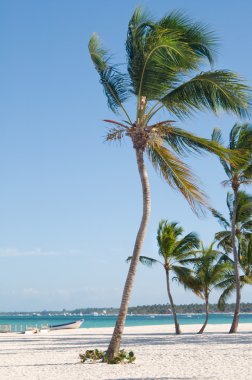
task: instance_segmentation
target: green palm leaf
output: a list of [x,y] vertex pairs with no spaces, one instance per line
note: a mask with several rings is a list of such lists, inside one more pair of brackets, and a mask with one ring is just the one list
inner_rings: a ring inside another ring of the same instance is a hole
[[[214,141],[218,143],[219,145],[223,145],[223,142],[221,130],[219,128],[215,128],[212,133],[212,141]],[[221,158],[220,157],[220,161],[223,167],[226,174],[227,174],[228,178],[231,178],[232,174],[231,168],[229,163]]]
[[212,31],[211,33],[206,26],[199,23],[192,22],[185,14],[179,11],[174,11],[169,14],[164,16],[158,23],[161,27],[171,30],[178,31],[182,35],[184,39],[198,56],[203,58],[207,58],[210,63],[213,63],[217,39]]
[[250,90],[248,86],[244,84],[240,77],[232,72],[223,70],[224,71],[211,71],[202,73],[177,87],[161,99],[162,104],[172,113],[179,117],[190,116],[194,110],[210,110],[217,114],[221,110],[232,112],[243,119],[249,115],[248,109],[250,108]]
[[147,152],[150,159],[154,167],[162,176],[168,183],[171,187],[180,191],[186,199],[192,208],[194,212],[198,213],[202,208],[202,206],[206,206],[207,202],[205,196],[200,190],[198,186],[198,182],[193,176],[188,167],[167,149],[159,144],[153,144],[148,146]]
[[180,283],[184,285],[187,285],[189,280],[190,280],[192,272],[192,270],[186,267],[178,265],[172,265],[172,271],[174,272],[175,276],[173,279],[177,280]]
[[[158,260],[148,257],[144,256],[140,256],[139,259],[139,260],[142,264],[147,266],[152,267],[153,264],[160,263],[162,266],[162,262],[161,264]],[[132,260],[132,256],[129,256],[126,260],[127,264],[128,263]]]
[[229,145],[230,149],[249,149],[251,148],[252,138],[252,128],[251,124],[246,123],[242,124],[236,123],[233,127],[230,132],[229,139]]
[[154,100],[164,96],[171,85],[175,81],[178,74],[178,67],[182,70],[186,71],[190,69],[196,68],[195,61],[196,61],[196,57],[193,52],[185,42],[181,41],[180,35],[176,33],[166,32],[156,27],[155,29],[147,39],[146,44],[148,46],[148,50],[144,52],[146,57],[142,69],[138,91],[139,96],[146,96],[148,100]]
[[176,245],[174,249],[174,253],[176,256],[179,261],[185,257],[187,257],[191,254],[193,250],[199,247],[199,238],[197,234],[193,232],[190,233],[184,236]]
[[239,163],[243,160],[239,157],[238,153],[229,149],[225,148],[217,142],[209,140],[205,138],[199,137],[191,133],[180,128],[160,126],[159,131],[160,129],[160,135],[173,149],[175,151],[180,154],[187,153],[193,153],[191,152],[201,153],[205,151],[218,155],[222,160],[226,160],[231,161],[234,165],[238,162]]
[[90,40],[89,45],[89,50],[91,58],[100,77],[100,81],[103,86],[107,99],[109,108],[115,113],[120,107],[125,111],[122,104],[129,98],[130,94],[130,84],[129,79],[127,74],[122,74],[115,66],[111,65],[109,56],[106,50],[102,47],[98,38],[96,34],[93,34]]
[[213,130],[211,138],[212,138],[212,141],[214,141],[221,145],[223,144],[222,134],[221,129],[217,128],[213,128],[215,129]]
[[236,288],[235,286],[235,282],[233,280],[233,283],[227,287],[225,289],[222,293],[220,297],[219,296],[218,304],[218,308],[222,311],[226,310],[225,309],[226,302],[229,297],[234,293]]
[[217,246],[219,248],[223,248],[226,253],[230,253],[232,250],[231,235],[231,231],[220,231],[215,234],[215,238],[218,243]]
[[158,99],[166,94],[170,84],[173,83],[181,70],[195,69],[198,57],[188,43],[181,35],[181,31],[171,29],[154,22],[147,14],[142,14],[140,9],[138,8],[129,23],[128,34],[126,44],[126,48],[128,56],[128,69],[132,82],[135,94],[139,96],[145,96],[149,100]]
[[211,209],[212,214],[218,221],[220,225],[221,225],[225,228],[229,228],[230,226],[230,224],[222,214],[216,210],[215,209]]

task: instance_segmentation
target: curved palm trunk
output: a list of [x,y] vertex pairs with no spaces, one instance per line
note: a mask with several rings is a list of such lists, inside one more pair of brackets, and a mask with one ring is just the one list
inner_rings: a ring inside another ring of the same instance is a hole
[[231,236],[232,240],[232,246],[234,261],[235,282],[236,284],[236,301],[234,315],[231,327],[229,333],[236,333],[238,328],[239,317],[240,311],[240,305],[241,297],[240,284],[239,263],[237,250],[236,245],[236,219],[238,200],[238,187],[233,187],[234,195],[233,209],[232,222]]
[[151,206],[150,195],[150,191],[148,175],[146,168],[144,164],[143,155],[143,150],[136,149],[137,163],[142,185],[143,199],[143,211],[141,223],[138,231],[135,243],[133,254],[126,281],[124,288],[122,299],[118,316],[117,320],[109,346],[107,351],[108,357],[109,362],[117,355],[119,351],[126,318],[128,307],[130,297],[133,286],[133,284],[141,250],[143,244],[146,231],[147,225],[149,219]]
[[205,297],[205,304],[206,318],[204,323],[200,330],[199,330],[198,334],[202,334],[204,332],[205,328],[207,325],[209,317],[209,299],[207,294]]
[[173,315],[175,326],[175,328],[176,334],[180,334],[182,333],[180,329],[179,322],[178,322],[175,308],[173,300],[170,289],[170,283],[169,274],[169,270],[165,268],[166,274],[167,291],[171,307]]

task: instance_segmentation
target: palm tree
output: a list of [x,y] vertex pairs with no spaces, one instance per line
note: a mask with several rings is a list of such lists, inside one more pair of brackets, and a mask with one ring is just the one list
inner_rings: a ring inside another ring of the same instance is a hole
[[[166,276],[166,284],[168,296],[174,320],[176,334],[181,334],[180,326],[178,321],[171,291],[170,280],[171,273],[175,274],[176,278],[180,283],[184,283],[188,278],[190,276],[191,270],[182,265],[180,261],[191,255],[193,250],[199,247],[199,240],[196,234],[191,232],[182,238],[183,228],[178,226],[177,223],[169,223],[168,221],[162,220],[159,224],[157,235],[157,240],[159,248],[158,253],[162,260],[163,261],[144,256],[139,257],[140,262],[145,265],[150,266],[157,263],[163,266]],[[132,255],[127,260],[128,262],[132,260]]]
[[209,297],[211,292],[225,277],[229,272],[231,267],[229,262],[221,260],[219,259],[223,256],[222,252],[213,248],[215,241],[208,247],[204,247],[202,242],[200,250],[195,252],[195,257],[183,260],[182,259],[182,263],[193,264],[193,274],[184,281],[184,285],[191,289],[195,294],[204,299],[205,303],[205,311],[206,315],[205,322],[197,334],[201,334],[203,333],[208,322],[209,316]]
[[[242,273],[240,276],[240,284],[241,288],[248,284],[252,286],[252,233],[248,236],[244,237],[240,237],[238,247],[238,251],[239,263]],[[219,309],[223,311],[225,309],[225,305],[228,298],[235,292],[236,288],[235,275],[234,270],[231,270],[226,273],[224,280],[218,284],[218,288],[224,289],[219,299],[218,304]],[[226,255],[223,255],[222,261],[228,261],[233,264],[233,260]]]
[[[220,160],[226,173],[228,180],[224,181],[224,185],[231,185],[233,192],[232,218],[231,229],[232,249],[234,261],[234,267],[236,283],[236,302],[233,320],[229,333],[236,333],[238,328],[240,308],[241,293],[240,290],[239,262],[236,244],[236,218],[238,202],[238,192],[241,185],[247,185],[252,183],[252,126],[249,124],[235,124],[231,130],[229,140],[228,149],[244,151],[243,160],[239,164],[234,166],[226,161]],[[222,143],[221,130],[215,129],[212,136],[212,140],[217,142]]]
[[[124,116],[120,121],[106,120],[111,126],[106,137],[107,141],[122,140],[125,136],[131,140],[136,154],[137,164],[142,186],[143,200],[143,212],[124,289],[117,321],[108,350],[109,361],[115,357],[119,350],[132,287],[150,214],[150,190],[148,176],[144,160],[145,153],[157,171],[171,186],[181,192],[195,211],[206,205],[205,198],[189,168],[178,156],[190,152],[198,152],[204,150],[220,155],[223,160],[230,158],[229,151],[218,144],[196,136],[184,130],[174,126],[172,120],[157,121],[158,112],[164,109],[177,118],[184,118],[199,110],[210,110],[216,113],[220,110],[229,111],[240,117],[246,117],[250,109],[250,100],[249,89],[243,82],[238,75],[226,70],[221,70],[202,72],[202,64],[212,63],[215,47],[215,37],[205,26],[191,21],[179,12],[174,12],[157,21],[137,7],[129,23],[126,42],[127,64],[127,72],[121,72],[119,66],[111,64],[111,58],[108,53],[101,45],[97,36],[93,35],[89,44],[91,58],[100,77],[109,107],[115,113],[119,113]],[[124,105],[131,95],[136,95],[136,115],[132,118]]]

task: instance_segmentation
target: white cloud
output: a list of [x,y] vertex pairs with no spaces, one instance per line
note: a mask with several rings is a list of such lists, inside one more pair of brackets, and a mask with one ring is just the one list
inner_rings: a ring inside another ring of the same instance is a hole
[[77,250],[61,251],[48,250],[44,250],[40,248],[36,248],[28,250],[20,250],[16,248],[0,248],[0,257],[28,257],[49,256],[70,256],[80,255],[81,251]]

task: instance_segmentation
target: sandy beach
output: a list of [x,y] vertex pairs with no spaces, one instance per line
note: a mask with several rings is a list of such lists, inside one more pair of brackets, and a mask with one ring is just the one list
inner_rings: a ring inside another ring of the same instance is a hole
[[137,358],[136,363],[131,365],[81,364],[78,357],[79,353],[94,347],[106,349],[112,330],[111,328],[91,329],[81,329],[70,331],[58,331],[41,334],[25,335],[10,333],[0,335],[0,380],[18,380],[22,379],[31,380],[110,380],[114,379],[121,380],[131,379],[144,380],[169,380],[196,379],[200,380],[209,379],[252,379],[252,324],[240,324],[240,332],[236,335],[226,334],[230,325],[209,325],[204,335],[193,335],[201,327],[197,325],[190,325],[182,326],[184,334],[180,336],[173,335],[173,326],[158,326],[130,327],[126,328],[122,346],[128,350],[133,350]]

